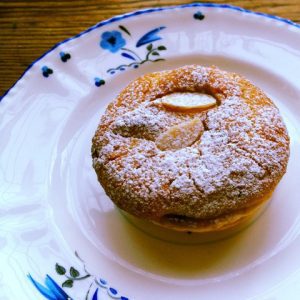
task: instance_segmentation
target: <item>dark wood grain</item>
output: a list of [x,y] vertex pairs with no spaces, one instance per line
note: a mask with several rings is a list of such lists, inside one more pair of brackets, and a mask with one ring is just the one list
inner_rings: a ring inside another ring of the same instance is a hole
[[[111,17],[115,15],[124,13],[143,8],[167,5],[175,5],[188,3],[192,1],[150,0],[139,1],[127,0],[120,1],[114,0],[107,1],[99,0],[82,1],[76,0],[71,1],[67,0],[54,1],[20,0],[17,1],[7,0],[0,3],[0,95],[4,93],[19,77],[30,63],[41,55],[56,43],[80,32],[100,21]],[[300,23],[300,0],[241,0],[229,1],[216,0],[215,3],[227,3],[256,11],[277,15]]]

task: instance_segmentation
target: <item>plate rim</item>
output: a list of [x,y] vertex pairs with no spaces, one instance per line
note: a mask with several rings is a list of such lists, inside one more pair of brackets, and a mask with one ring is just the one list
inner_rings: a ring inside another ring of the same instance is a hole
[[34,65],[43,58],[61,45],[78,38],[96,29],[109,24],[125,19],[135,16],[152,13],[152,12],[165,11],[176,9],[181,9],[195,7],[202,7],[217,8],[226,9],[258,16],[265,18],[271,19],[275,21],[281,22],[300,30],[300,24],[297,23],[285,18],[270,14],[266,13],[258,12],[233,5],[229,4],[207,3],[192,3],[188,4],[168,6],[153,7],[137,10],[132,11],[124,14],[116,15],[108,19],[101,21],[81,32],[73,36],[59,42],[55,44],[40,56],[28,65],[27,67],[19,77],[0,97],[0,103],[9,93]]

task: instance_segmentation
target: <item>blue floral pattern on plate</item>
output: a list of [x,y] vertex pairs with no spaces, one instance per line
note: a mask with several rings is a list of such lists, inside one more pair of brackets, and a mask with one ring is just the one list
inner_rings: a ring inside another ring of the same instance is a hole
[[84,272],[83,276],[75,267],[70,267],[68,271],[65,267],[60,264],[56,263],[55,268],[57,275],[64,277],[64,281],[61,284],[61,286],[51,277],[47,274],[44,283],[44,285],[35,280],[29,273],[28,278],[36,288],[46,299],[51,300],[75,300],[67,294],[64,289],[70,289],[74,286],[75,282],[82,281],[89,281],[89,285],[84,299],[97,300],[100,293],[100,288],[105,289],[109,297],[114,299],[121,300],[128,300],[130,299],[120,294],[117,289],[109,285],[107,281],[104,279],[91,274],[87,270],[84,261],[80,258],[76,251],[75,253],[76,257],[83,263],[83,268]]
[[113,53],[120,51],[121,56],[131,61],[131,63],[127,64],[125,63],[113,68],[108,69],[107,72],[112,75],[119,71],[124,71],[129,68],[137,68],[141,65],[147,62],[156,62],[164,60],[164,58],[158,58],[160,55],[160,51],[168,50],[164,45],[154,46],[154,42],[162,39],[163,38],[157,34],[161,31],[167,27],[161,26],[153,29],[147,32],[139,38],[137,42],[135,47],[138,48],[147,45],[146,50],[145,56],[143,58],[139,55],[135,49],[125,48],[126,41],[123,37],[121,32],[122,30],[128,37],[132,37],[131,33],[128,28],[120,24],[119,28],[121,31],[108,31],[104,32],[101,36],[100,47]]
[[[129,68],[137,68],[141,65],[147,62],[155,62],[162,61],[165,59],[158,56],[162,54],[159,52],[167,50],[166,46],[162,45],[156,46],[155,47],[153,43],[159,40],[162,40],[162,37],[157,34],[161,31],[167,27],[161,26],[153,29],[149,31],[140,37],[136,43],[136,48],[146,45],[146,52],[143,58],[134,50],[124,47],[127,43],[125,38],[123,37],[122,32],[131,38],[131,32],[123,25],[119,25],[119,30],[106,31],[101,34],[99,45],[102,49],[106,50],[114,54],[115,53],[120,52],[120,55],[126,59],[131,61],[131,63],[125,64],[127,63],[121,64],[119,66],[108,69],[106,72],[112,75],[119,71],[124,71]],[[45,78],[49,77],[53,72],[53,70],[46,66],[42,66],[42,73]],[[67,62],[71,57],[70,53],[66,53],[62,50],[59,55],[62,62]],[[105,79],[99,77],[95,77],[94,80],[95,86],[99,87],[105,84]]]

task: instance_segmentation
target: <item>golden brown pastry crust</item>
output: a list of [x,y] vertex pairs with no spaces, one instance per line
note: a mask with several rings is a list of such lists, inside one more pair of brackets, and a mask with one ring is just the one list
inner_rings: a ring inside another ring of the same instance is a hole
[[[130,83],[108,107],[103,116],[93,139],[92,152],[93,164],[99,180],[107,194],[118,207],[139,218],[151,221],[176,230],[207,231],[230,227],[260,206],[273,191],[286,170],[289,154],[289,139],[286,128],[275,105],[261,90],[239,75],[223,71],[214,67],[210,68],[192,65],[168,71],[154,73],[143,76]],[[204,130],[200,138],[187,148],[160,150],[155,143],[157,137],[172,126],[191,121],[196,118],[202,120]],[[210,94],[217,99],[218,105],[205,111],[181,112],[166,109],[159,101],[161,97],[175,92],[196,92]]]

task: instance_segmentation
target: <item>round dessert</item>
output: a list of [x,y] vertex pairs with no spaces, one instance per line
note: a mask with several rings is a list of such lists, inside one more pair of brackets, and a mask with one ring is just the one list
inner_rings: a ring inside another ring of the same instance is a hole
[[92,149],[93,165],[99,180],[105,191],[117,207],[136,218],[152,222],[161,226],[179,231],[202,232],[216,232],[236,227],[252,218],[267,201],[278,183],[286,171],[289,155],[289,139],[286,128],[277,108],[265,93],[240,75],[223,71],[215,67],[205,67],[194,65],[188,65],[174,70],[158,72],[142,76],[130,83],[108,107],[103,116],[93,139]]

